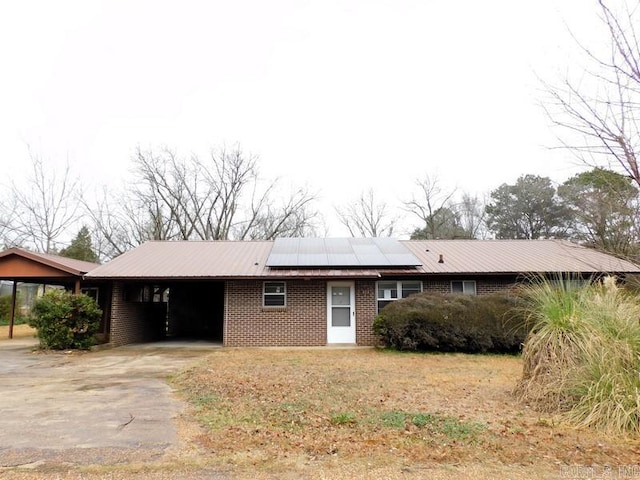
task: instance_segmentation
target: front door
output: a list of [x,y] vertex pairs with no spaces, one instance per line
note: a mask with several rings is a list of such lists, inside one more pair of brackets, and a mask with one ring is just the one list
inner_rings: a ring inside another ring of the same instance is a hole
[[327,306],[328,318],[327,343],[356,343],[355,324],[355,293],[354,282],[329,282],[327,285]]

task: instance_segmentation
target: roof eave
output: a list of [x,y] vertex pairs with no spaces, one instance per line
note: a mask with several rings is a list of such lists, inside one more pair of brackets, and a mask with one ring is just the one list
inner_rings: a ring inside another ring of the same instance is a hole
[[88,272],[76,269],[39,255],[30,251],[15,247],[0,252],[0,259],[8,256],[15,255],[50,267],[75,276],[81,277]]

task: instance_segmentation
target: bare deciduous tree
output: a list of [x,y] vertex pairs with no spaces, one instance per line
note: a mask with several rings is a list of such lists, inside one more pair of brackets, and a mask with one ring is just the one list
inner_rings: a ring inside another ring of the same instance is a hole
[[150,216],[148,206],[137,204],[128,190],[122,191],[118,189],[109,189],[105,187],[95,201],[88,203],[83,203],[93,226],[93,243],[96,251],[101,259],[108,259],[113,258],[148,240],[156,238]]
[[244,155],[240,148],[212,151],[208,159],[203,160],[195,155],[185,159],[166,148],[158,152],[137,150],[133,163],[133,179],[127,193],[121,194],[121,199],[117,202],[107,196],[90,211],[100,237],[95,243],[102,257],[108,258],[123,252],[147,240],[219,240],[270,239],[280,236],[302,236],[312,232],[315,213],[312,208],[315,196],[302,187],[287,195],[283,193],[277,181],[261,182],[255,157]]
[[472,195],[466,192],[462,194],[461,200],[456,205],[456,209],[459,215],[460,223],[463,229],[467,234],[469,238],[487,238],[486,213],[486,200],[476,195]]
[[11,191],[12,201],[14,205],[13,216],[11,220],[13,238],[22,243],[41,252],[48,253],[54,252],[59,246],[61,237],[69,233],[69,229],[74,226],[80,216],[79,201],[81,188],[78,178],[73,175],[68,163],[62,171],[51,168],[46,168],[41,157],[30,152],[31,162],[31,171],[24,186],[15,182],[11,183]]
[[603,166],[617,169],[631,178],[640,187],[640,173],[637,156],[640,145],[640,126],[638,119],[640,108],[640,44],[636,31],[638,3],[631,9],[626,6],[617,11],[612,10],[609,2],[598,0],[600,15],[609,42],[606,54],[597,53],[580,43],[588,64],[577,80],[567,76],[560,85],[544,84],[550,97],[544,108],[552,122],[564,132],[562,143],[584,162],[592,166]]
[[394,229],[397,222],[397,217],[391,217],[387,204],[381,201],[377,201],[373,190],[369,189],[368,191],[362,192],[358,198],[352,203],[341,208],[335,208],[338,219],[348,230],[352,237],[389,237],[393,235]]
[[15,204],[15,199],[12,194],[10,187],[0,186],[1,190],[0,194],[3,200],[0,203],[0,243],[4,249],[13,246],[20,246],[21,240],[15,229],[15,222],[14,218],[16,209]]
[[244,215],[245,220],[240,222],[234,229],[233,238],[241,240],[250,239],[273,239],[280,236],[301,237],[313,234],[316,228],[315,221],[316,213],[312,206],[316,196],[310,194],[306,189],[300,188],[276,201],[277,193],[277,183],[272,183],[258,194],[257,182],[247,211]]
[[460,216],[455,207],[454,197],[456,190],[445,192],[441,189],[438,179],[426,176],[423,180],[417,181],[418,193],[405,203],[405,209],[420,219],[422,225],[414,230],[411,238],[436,239],[468,238],[468,234],[462,227]]

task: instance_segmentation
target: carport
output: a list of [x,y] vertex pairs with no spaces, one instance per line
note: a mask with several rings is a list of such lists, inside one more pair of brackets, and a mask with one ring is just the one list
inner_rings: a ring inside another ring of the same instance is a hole
[[132,343],[160,341],[167,339],[196,339],[223,342],[224,296],[224,281],[206,280],[186,280],[146,279],[121,282],[116,281],[113,296],[115,306],[111,307],[127,320],[123,322],[118,318],[112,320],[111,340],[115,345],[121,342],[122,331]]
[[167,320],[167,337],[174,337],[202,339],[223,342],[224,295],[224,283],[220,281],[204,281],[196,282],[186,281],[184,282],[173,282],[169,289],[169,300]]
[[108,331],[107,320],[109,316],[105,310],[110,303],[110,296],[107,288],[94,283],[85,282],[82,277],[89,271],[96,268],[98,264],[68,258],[55,255],[32,252],[18,247],[0,251],[0,280],[12,281],[11,305],[9,323],[9,338],[13,338],[13,327],[15,322],[17,290],[19,283],[39,284],[44,286],[51,285],[59,286],[76,293],[85,293],[97,300],[103,312],[103,319],[100,331],[105,335]]

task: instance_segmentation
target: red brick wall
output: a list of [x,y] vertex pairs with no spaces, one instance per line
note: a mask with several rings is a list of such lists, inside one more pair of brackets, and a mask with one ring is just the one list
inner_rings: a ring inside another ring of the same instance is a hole
[[489,278],[487,279],[480,279],[476,281],[476,289],[478,295],[483,295],[503,292],[507,292],[513,288],[516,283],[516,278]]
[[225,293],[224,346],[302,346],[325,345],[327,328],[326,297],[326,282],[318,280],[286,280],[286,307],[262,307],[263,281],[243,280],[226,281]]
[[[225,288],[225,311],[224,342],[226,346],[287,346],[326,345],[327,337],[327,280],[287,280],[286,284],[287,292],[287,306],[283,308],[262,307],[263,281],[227,281]],[[375,315],[375,281],[371,280],[355,281],[356,313],[356,341],[358,345],[375,345],[376,339],[370,331]]]
[[513,287],[516,282],[516,277],[479,277],[467,276],[465,277],[449,277],[440,279],[428,280],[423,281],[423,292],[443,293],[444,294],[451,293],[451,280],[476,280],[476,294],[483,295],[508,291]]
[[[236,280],[225,282],[224,295],[224,325],[223,340],[225,346],[303,346],[326,345],[327,333],[327,280],[287,280],[287,307],[262,307],[263,280]],[[159,334],[157,316],[151,309],[154,305],[123,300],[123,283],[115,282],[113,288],[111,307],[112,316],[110,342],[117,345],[155,340]],[[355,280],[356,314],[356,341],[358,345],[377,345],[377,340],[371,330],[376,314],[376,280]],[[458,277],[455,280],[476,280],[477,293],[481,295],[507,290],[516,282],[516,278]],[[452,277],[423,281],[423,290],[428,292],[450,293],[450,282]]]
[[366,346],[378,345],[378,338],[372,334],[372,327],[376,314],[377,305],[376,304],[376,284],[375,280],[359,280],[355,282],[356,304],[356,344]]
[[451,287],[450,280],[427,280],[423,282],[423,292],[435,293],[446,294],[451,293]]
[[158,340],[162,333],[162,325],[158,322],[162,321],[162,312],[157,311],[159,304],[133,302],[124,300],[124,284],[120,282],[114,282],[113,287],[111,301],[111,322],[110,343],[115,346],[119,346],[127,344]]

